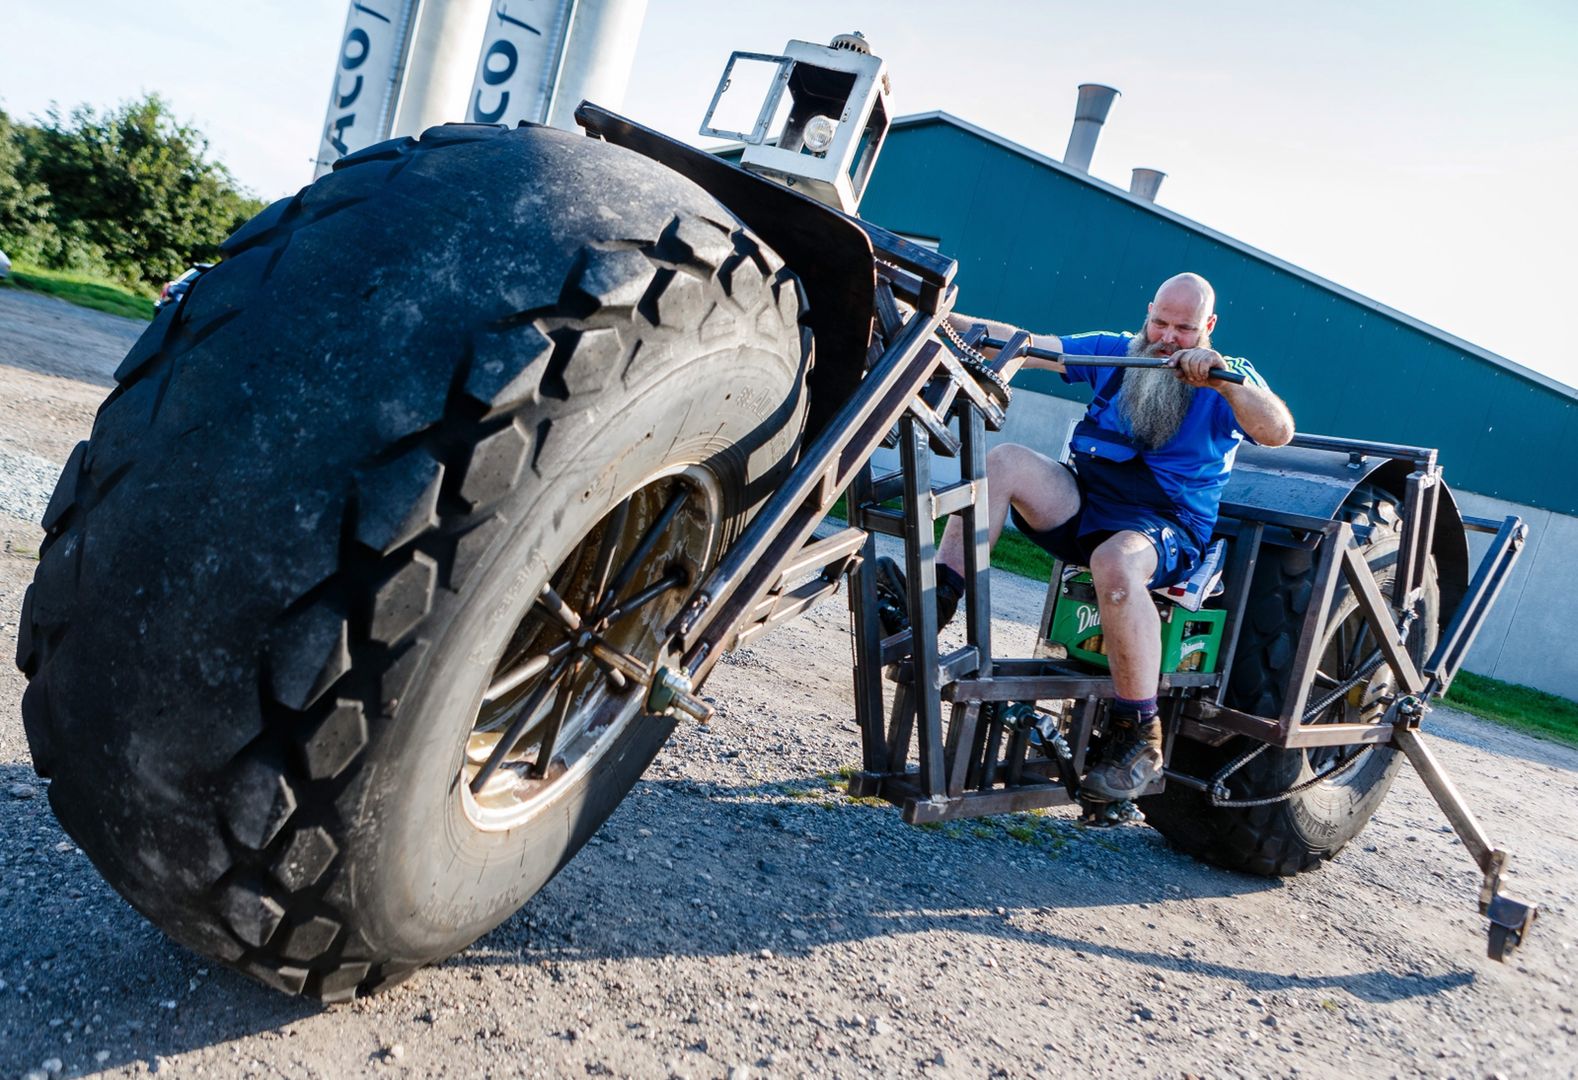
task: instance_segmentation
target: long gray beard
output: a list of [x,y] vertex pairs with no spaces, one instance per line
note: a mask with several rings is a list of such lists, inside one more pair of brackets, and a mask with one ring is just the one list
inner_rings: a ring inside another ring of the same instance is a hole
[[[1169,443],[1177,434],[1192,402],[1196,388],[1179,379],[1173,369],[1127,369],[1117,403],[1137,443],[1146,449],[1157,449]],[[1143,330],[1130,341],[1129,355],[1140,357],[1157,357],[1161,355],[1159,346],[1147,345]]]

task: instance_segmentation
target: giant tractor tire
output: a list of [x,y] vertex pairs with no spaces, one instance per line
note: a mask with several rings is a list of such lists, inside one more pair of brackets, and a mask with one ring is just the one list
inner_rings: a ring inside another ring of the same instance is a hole
[[448,126],[359,152],[295,197],[272,205],[227,242],[227,258],[157,319],[125,358],[89,439],[72,454],[44,520],[48,536],[23,612],[19,648],[27,738],[58,818],[114,887],[172,938],[286,991],[337,1001],[384,986],[473,942],[539,890],[603,822],[663,744],[673,722],[645,713],[639,671],[669,661],[664,628],[794,462],[803,425],[809,351],[797,278],[718,203],[691,182],[619,147],[551,129]]
[[[1148,822],[1184,852],[1230,869],[1269,876],[1293,875],[1334,856],[1364,828],[1389,789],[1403,758],[1393,747],[1349,747],[1300,749],[1267,748],[1227,779],[1231,801],[1271,800],[1326,773],[1332,776],[1283,799],[1252,806],[1214,806],[1203,792],[1174,783],[1140,804]],[[1295,549],[1263,549],[1246,608],[1244,628],[1229,677],[1228,706],[1266,717],[1278,717],[1288,691],[1287,677],[1314,585],[1315,552]],[[1346,579],[1339,582],[1319,645],[1320,659],[1307,701],[1313,702],[1357,671],[1376,645]],[[1364,484],[1349,497],[1342,510],[1364,552],[1369,567],[1389,597],[1401,538],[1397,505],[1388,493]],[[1384,712],[1383,699],[1394,693],[1392,672],[1385,664],[1312,720],[1319,723],[1377,723]],[[1205,780],[1260,743],[1238,737],[1216,748],[1181,737],[1175,742],[1171,768]],[[1439,597],[1434,561],[1427,563],[1425,591],[1409,633],[1408,651],[1417,665],[1433,650],[1438,633]]]

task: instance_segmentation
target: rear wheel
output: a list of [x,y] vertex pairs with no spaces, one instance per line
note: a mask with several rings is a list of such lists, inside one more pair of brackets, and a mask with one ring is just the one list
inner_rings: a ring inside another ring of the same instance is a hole
[[535,894],[605,820],[663,743],[672,722],[645,714],[643,677],[669,657],[663,629],[793,464],[803,423],[808,355],[796,278],[717,203],[687,180],[621,148],[551,129],[451,126],[369,149],[240,230],[223,262],[159,317],[126,359],[90,438],[73,456],[44,521],[50,537],[25,605],[18,661],[30,678],[23,719],[56,814],[112,885],[172,937],[282,989],[336,1001],[383,986],[474,941]]
[[[1213,806],[1205,794],[1174,782],[1161,794],[1140,802],[1148,821],[1182,850],[1228,868],[1266,875],[1292,875],[1333,856],[1365,826],[1386,795],[1403,758],[1391,747],[1346,746],[1303,749],[1265,748],[1226,779],[1231,801],[1248,803],[1273,798],[1262,805]],[[1228,705],[1264,717],[1278,716],[1289,688],[1285,684],[1313,588],[1315,563],[1313,551],[1264,550],[1251,590],[1244,627],[1229,684]],[[1341,581],[1319,644],[1320,658],[1306,701],[1311,707],[1356,675],[1364,676],[1310,720],[1319,723],[1378,723],[1395,691],[1390,667],[1375,666],[1377,650],[1372,632],[1346,582]],[[1349,498],[1343,510],[1383,591],[1390,595],[1401,532],[1397,506],[1388,493],[1363,485]],[[1261,743],[1239,737],[1217,748],[1181,738],[1175,745],[1171,768],[1206,780]],[[1408,650],[1417,665],[1434,649],[1439,618],[1439,598],[1433,561],[1428,565],[1423,599],[1409,629]],[[1320,776],[1330,777],[1287,797],[1276,798]]]

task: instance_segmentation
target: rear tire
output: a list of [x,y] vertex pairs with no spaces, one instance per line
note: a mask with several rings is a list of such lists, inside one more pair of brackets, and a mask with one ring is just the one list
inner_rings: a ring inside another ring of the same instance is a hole
[[[554,129],[452,125],[362,151],[302,193],[269,208],[228,242],[228,258],[159,316],[127,357],[90,438],[73,455],[44,520],[49,537],[25,605],[18,661],[30,679],[23,710],[31,748],[59,819],[114,887],[174,939],[284,990],[336,1001],[387,986],[476,940],[535,894],[605,820],[662,745],[673,723],[645,714],[638,685],[618,688],[535,602],[548,581],[586,615],[598,605],[597,570],[631,566],[622,601],[657,585],[657,597],[602,633],[614,649],[644,666],[670,662],[663,627],[793,464],[804,419],[808,351],[796,278],[701,188],[634,153]],[[545,674],[486,706],[483,695],[526,656],[559,648],[588,662],[543,700],[565,703],[558,739],[539,709],[493,786],[471,795],[478,745],[490,746]],[[683,490],[687,499],[644,559],[635,550],[662,506]]]
[[[1275,796],[1326,772],[1356,753],[1364,758],[1345,772],[1277,803],[1251,807],[1214,807],[1204,793],[1175,783],[1140,804],[1148,822],[1181,850],[1226,868],[1269,876],[1292,875],[1330,858],[1363,829],[1384,798],[1402,762],[1402,754],[1390,747],[1309,749],[1266,749],[1228,779],[1232,800]],[[1265,717],[1280,715],[1286,690],[1286,671],[1296,653],[1303,617],[1312,595],[1315,567],[1314,551],[1264,548],[1249,597],[1242,636],[1229,680],[1228,706]],[[1401,535],[1396,502],[1385,492],[1367,485],[1358,488],[1343,507],[1343,518],[1352,525],[1373,574],[1389,596]],[[1323,634],[1321,670],[1341,681],[1373,647],[1367,625],[1344,579],[1334,595],[1331,618]],[[1259,742],[1241,736],[1217,748],[1180,737],[1174,748],[1170,768],[1205,780]],[[1380,699],[1390,691],[1390,668],[1383,664],[1371,677],[1329,708],[1316,722],[1379,722],[1383,709]],[[1439,623],[1439,597],[1433,560],[1427,566],[1424,597],[1410,630],[1409,653],[1417,665],[1434,649]],[[1312,702],[1334,683],[1316,678],[1308,699]]]

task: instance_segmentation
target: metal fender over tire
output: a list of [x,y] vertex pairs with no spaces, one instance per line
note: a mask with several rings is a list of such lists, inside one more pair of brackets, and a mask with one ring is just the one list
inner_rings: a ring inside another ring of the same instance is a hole
[[[1233,801],[1277,796],[1360,755],[1364,758],[1333,777],[1278,802],[1246,807],[1214,807],[1204,793],[1176,784],[1140,804],[1148,821],[1181,850],[1227,868],[1269,876],[1295,874],[1330,858],[1363,829],[1384,798],[1404,758],[1391,747],[1336,747],[1305,750],[1268,748],[1227,779]],[[1230,677],[1227,704],[1269,718],[1281,712],[1286,679],[1313,586],[1314,552],[1289,549],[1263,549],[1249,598],[1244,629]],[[1353,673],[1375,646],[1367,625],[1345,580],[1340,582],[1320,647],[1322,659],[1310,692],[1311,701]],[[1367,485],[1359,487],[1342,508],[1375,576],[1389,596],[1401,533],[1396,503],[1388,493]],[[1390,691],[1391,671],[1385,665],[1328,708],[1317,722],[1377,722],[1384,709],[1379,699]],[[1217,748],[1179,738],[1171,768],[1207,779],[1257,743],[1237,738]],[[1438,632],[1439,600],[1434,562],[1429,563],[1420,611],[1410,627],[1409,652],[1418,664],[1433,650]]]
[[667,660],[663,628],[793,463],[804,420],[808,351],[797,279],[702,189],[634,153],[554,129],[451,125],[361,151],[297,196],[272,205],[229,240],[226,259],[158,317],[124,360],[90,437],[72,455],[43,521],[49,538],[24,605],[18,661],[30,680],[23,707],[29,743],[57,816],[114,887],[174,939],[284,990],[336,1001],[378,988],[462,948],[509,916],[581,847],[649,764],[673,724],[644,714],[640,671]]

